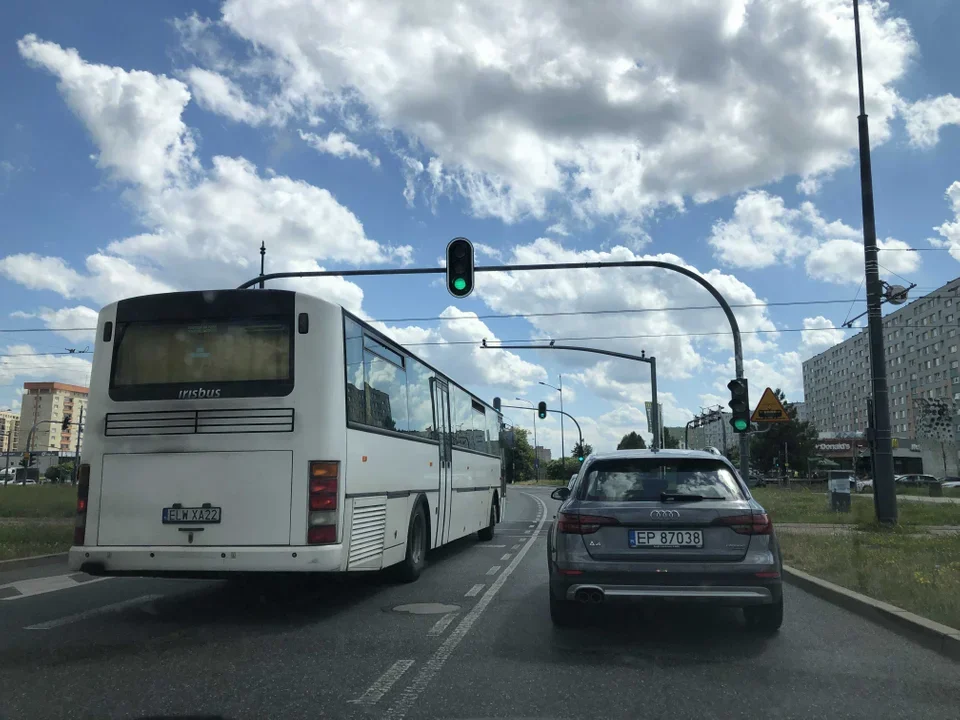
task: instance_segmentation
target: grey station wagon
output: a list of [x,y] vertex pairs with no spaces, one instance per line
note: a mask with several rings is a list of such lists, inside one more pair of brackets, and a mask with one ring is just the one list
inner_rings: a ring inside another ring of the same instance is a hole
[[563,501],[548,539],[548,559],[551,618],[556,625],[571,625],[585,607],[608,603],[651,602],[701,602],[743,607],[748,626],[774,633],[782,623],[781,551],[770,519],[726,458],[708,452],[679,450],[632,450],[589,456],[573,488],[558,488],[551,496]]

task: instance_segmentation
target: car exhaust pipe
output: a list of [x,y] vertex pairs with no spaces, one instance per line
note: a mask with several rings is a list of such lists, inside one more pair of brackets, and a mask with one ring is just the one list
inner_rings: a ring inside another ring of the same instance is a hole
[[589,601],[594,604],[601,604],[604,600],[604,593],[600,590],[592,590],[589,594]]
[[576,592],[575,596],[575,600],[583,604],[586,604],[590,602],[590,592],[585,589],[581,589]]

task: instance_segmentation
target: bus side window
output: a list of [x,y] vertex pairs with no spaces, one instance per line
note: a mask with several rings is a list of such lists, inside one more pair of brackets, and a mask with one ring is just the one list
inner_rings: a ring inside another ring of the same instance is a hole
[[348,421],[366,423],[366,407],[362,335],[361,327],[349,318],[345,318],[345,346],[347,417]]
[[409,432],[420,437],[437,440],[438,436],[433,421],[433,412],[430,382],[434,372],[415,359],[406,357],[407,373],[407,398],[409,413]]

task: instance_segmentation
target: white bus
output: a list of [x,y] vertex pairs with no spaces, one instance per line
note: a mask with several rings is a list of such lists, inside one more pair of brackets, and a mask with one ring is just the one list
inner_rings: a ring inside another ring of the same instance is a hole
[[69,567],[96,575],[216,577],[246,572],[333,572],[378,570],[392,566],[406,580],[417,579],[427,551],[477,531],[481,540],[490,540],[506,501],[501,445],[502,418],[492,407],[340,307],[302,293],[263,289],[168,293],[127,299],[106,306],[99,314],[84,445],[78,475],[77,520]]

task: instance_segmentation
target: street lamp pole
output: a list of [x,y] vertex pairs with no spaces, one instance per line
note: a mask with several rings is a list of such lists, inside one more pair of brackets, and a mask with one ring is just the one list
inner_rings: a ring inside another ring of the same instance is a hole
[[[534,412],[533,420],[534,438],[534,459],[536,479],[539,482],[539,457],[537,451],[537,442],[536,419],[536,412]],[[531,409],[536,410],[536,406],[530,401],[519,397],[515,397],[515,400],[528,403],[531,405]]]
[[557,390],[560,396],[561,426],[561,467],[565,472],[565,458],[564,431],[563,397],[562,384],[562,374],[558,374],[559,382],[559,386],[558,388],[540,380],[539,384]]
[[882,523],[895,524],[897,520],[897,506],[895,490],[890,418],[882,319],[883,286],[879,276],[878,251],[876,232],[868,122],[865,105],[858,0],[853,0],[859,103],[860,114],[858,119],[860,167],[864,244],[866,299],[867,304],[874,422],[874,445],[876,452],[874,458],[874,490],[877,520]]

